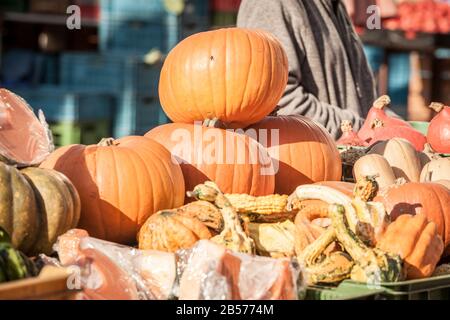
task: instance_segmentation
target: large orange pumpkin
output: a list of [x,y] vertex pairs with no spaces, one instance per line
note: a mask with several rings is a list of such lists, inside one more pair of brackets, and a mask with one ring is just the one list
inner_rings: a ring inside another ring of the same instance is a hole
[[41,166],[54,169],[63,173],[72,181],[79,193],[82,207],[79,227],[87,230],[91,236],[125,244],[132,244],[136,239],[136,235],[140,227],[150,215],[160,210],[182,206],[184,199],[184,186],[182,173],[178,164],[172,160],[170,153],[162,146],[153,140],[143,137],[127,137],[116,141],[106,140],[98,145],[85,146],[81,145],[73,145],[61,148],[55,151]]
[[195,186],[209,180],[214,181],[224,193],[243,193],[258,196],[272,194],[274,190],[275,179],[273,173],[272,161],[265,148],[247,136],[222,129],[208,128],[199,125],[185,124],[167,124],[155,128],[145,135],[157,141],[166,147],[179,160],[183,172],[186,190],[193,190]]
[[288,75],[288,62],[287,57],[280,43],[271,35],[263,31],[237,28],[229,28],[199,33],[189,37],[178,44],[168,55],[163,66],[160,78],[159,89],[160,101],[165,112],[172,121],[178,123],[191,123],[208,119],[218,119],[227,124],[232,128],[242,128],[259,121],[273,111],[282,96],[287,83]]
[[380,191],[375,200],[382,202],[385,206],[387,211],[393,220],[397,219],[401,215],[406,214],[410,214],[414,215],[420,213],[424,214],[428,219],[436,224],[438,232],[444,241],[445,250],[444,254],[450,254],[450,190],[442,185],[434,183],[407,183],[402,185],[394,185]]
[[[253,131],[247,129],[247,134],[252,135],[257,134],[259,142],[268,147],[269,154],[275,159],[274,166],[279,168],[276,176],[276,183],[275,192],[282,194],[291,194],[299,185],[315,183],[321,181],[337,181],[341,180],[342,170],[342,164],[340,156],[336,146],[333,140],[325,128],[313,121],[303,116],[281,116],[277,117],[268,117],[262,121],[250,127]],[[275,135],[278,134],[278,140]]]

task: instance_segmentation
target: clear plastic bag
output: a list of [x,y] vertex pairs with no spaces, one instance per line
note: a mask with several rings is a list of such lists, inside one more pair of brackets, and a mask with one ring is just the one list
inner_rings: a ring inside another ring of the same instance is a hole
[[8,163],[23,167],[37,165],[44,161],[54,149],[52,135],[46,122],[42,111],[39,112],[39,120],[35,115],[30,107],[25,100],[13,93],[5,89],[0,88],[0,157]]
[[177,294],[181,300],[260,300],[283,299],[291,300],[298,299],[305,287],[302,269],[295,260],[285,258],[281,259],[276,259],[265,257],[234,253],[209,241],[201,240],[191,250],[179,251],[178,255],[184,266],[180,271],[180,281]]
[[129,299],[154,300],[162,300],[171,298],[173,289],[177,276],[175,254],[145,250],[124,246],[90,237],[84,232],[80,230],[71,230],[59,238],[53,249],[58,252],[62,265],[71,268],[73,272],[72,285],[76,290],[79,285],[89,299],[106,299],[125,300]]
[[[120,300],[127,299],[158,300],[171,299],[177,297],[182,300],[246,300],[297,299],[300,293],[305,287],[302,268],[293,260],[287,258],[279,259],[235,253],[219,245],[207,240],[200,241],[191,249],[179,251],[175,254],[148,250],[141,250],[89,237],[84,230],[71,230],[59,238],[54,248],[58,253],[61,265],[73,269],[73,276],[69,284],[75,289],[83,289],[82,299],[108,299]],[[55,264],[55,260],[49,260],[49,263]]]

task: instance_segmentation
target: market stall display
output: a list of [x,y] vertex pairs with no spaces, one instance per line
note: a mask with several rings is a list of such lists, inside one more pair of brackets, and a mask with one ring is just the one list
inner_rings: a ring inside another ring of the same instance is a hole
[[[432,291],[438,280],[445,282],[447,269],[442,262],[450,253],[450,159],[443,157],[432,138],[446,142],[447,107],[441,109],[426,136],[408,123],[390,116],[384,111],[390,100],[386,95],[375,101],[363,128],[355,133],[350,122],[342,122],[343,138],[335,142],[322,126],[305,117],[295,116],[270,117],[288,80],[285,54],[277,41],[267,33],[233,29],[206,32],[189,38],[174,48],[164,64],[160,89],[163,108],[175,122],[154,128],[144,136],[104,139],[97,145],[70,145],[47,154],[36,153],[36,149],[21,149],[21,169],[0,161],[0,186],[3,201],[0,210],[0,282],[35,277],[43,266],[41,277],[49,266],[78,273],[81,281],[71,289],[74,299],[164,300],[171,299],[255,299],[301,299],[313,296],[310,291],[336,293],[342,285],[353,283],[355,287],[376,284],[382,289],[369,291],[357,289],[359,296],[387,295],[413,284],[407,281],[426,281]],[[230,37],[249,48],[232,59],[223,59],[223,45]],[[7,91],[9,114],[21,113],[28,104]],[[33,128],[20,127],[25,141],[47,142],[48,135],[35,135]],[[349,165],[351,177],[354,183],[341,181],[343,164]],[[218,81],[211,86],[201,85],[190,80],[213,77]],[[11,143],[2,146],[3,154],[12,154],[17,145]],[[46,128],[32,113],[26,114],[28,123],[39,123]],[[0,284],[0,299],[12,292]],[[257,61],[262,68],[247,67],[249,59]],[[14,130],[16,120],[6,117]],[[442,290],[450,290],[448,282]]]

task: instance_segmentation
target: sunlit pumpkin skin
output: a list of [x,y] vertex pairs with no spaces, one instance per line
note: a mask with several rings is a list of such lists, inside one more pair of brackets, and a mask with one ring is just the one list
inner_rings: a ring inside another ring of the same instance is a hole
[[433,104],[429,106],[439,113],[431,120],[427,135],[427,139],[434,151],[441,153],[450,153],[450,106],[445,106],[441,104]]
[[415,149],[419,152],[423,151],[427,140],[425,136],[420,132],[414,128],[410,128],[403,126],[385,126],[384,122],[378,119],[376,119],[373,124],[374,128],[374,133],[372,138],[370,141],[370,146],[380,141],[386,141],[395,138],[401,138],[409,141],[413,145]]
[[[274,166],[278,168],[275,185],[275,192],[281,194],[291,194],[299,185],[315,183],[321,181],[337,181],[341,180],[342,170],[342,162],[337,148],[332,138],[325,128],[313,121],[303,116],[280,116],[276,117],[268,117],[262,121],[248,128],[246,133],[250,135],[254,135],[258,136],[258,141],[268,148],[268,152],[274,160]],[[267,139],[264,137],[267,133]],[[275,134],[279,134],[276,138]]]
[[387,211],[393,220],[404,214],[410,214],[414,215],[420,213],[424,214],[428,219],[436,224],[438,232],[444,242],[444,255],[450,254],[450,190],[442,185],[435,183],[407,183],[402,185],[395,185],[381,190],[375,200],[383,203]]
[[126,137],[121,139],[97,145],[73,145],[61,148],[54,152],[41,166],[47,168],[52,168],[63,173],[72,181],[79,193],[82,207],[79,227],[87,230],[91,236],[115,242],[126,244],[134,243],[139,229],[149,216],[160,210],[182,206],[184,199],[184,186],[182,173],[180,168],[165,148],[153,140],[143,137]]
[[401,178],[405,179],[408,182],[419,182],[421,170],[422,169],[421,160],[418,154],[410,142],[404,139],[399,138],[395,138],[387,141],[382,141],[373,145],[368,152],[368,154],[377,154],[383,156],[391,166],[396,179]]
[[145,250],[155,250],[160,251],[175,252],[181,249],[189,249],[198,241],[204,239],[210,239],[212,235],[206,226],[196,218],[177,214],[175,210],[163,210],[150,217],[141,228],[138,236],[139,248]]
[[0,212],[0,226],[6,230],[11,236],[13,246],[30,255],[35,255],[40,253],[51,254],[53,245],[59,236],[78,224],[80,213],[80,201],[76,191],[68,179],[56,171],[31,167],[20,171],[13,167],[0,162],[0,195],[1,199]]
[[420,182],[433,182],[441,180],[450,180],[450,158],[442,158],[440,159],[432,160],[425,165],[422,169],[420,177]]
[[435,183],[442,185],[448,189],[450,190],[450,180],[437,180],[435,181],[432,182]]
[[404,266],[408,279],[416,279],[430,277],[433,273],[440,259],[443,252],[444,246],[443,242],[437,231],[436,224],[428,221],[427,217],[423,214],[418,214],[414,216],[410,215],[402,215],[394,222],[389,225],[376,246],[386,252],[400,255],[405,262]]
[[199,33],[189,37],[182,41],[170,52],[165,61],[161,73],[159,85],[159,95],[162,107],[172,121],[178,123],[191,123],[208,119],[218,119],[225,123],[231,128],[242,128],[259,121],[273,111],[282,96],[287,83],[288,75],[288,60],[283,48],[275,37],[263,31],[237,28],[229,28]]
[[[54,149],[51,132],[49,131],[48,126],[43,119],[39,120],[34,114],[27,102],[17,95],[6,89],[0,88],[0,161],[20,167],[24,167],[33,165],[37,165],[43,161]],[[36,108],[40,106],[33,106]]]
[[391,117],[386,114],[385,109],[391,104],[391,99],[387,96],[382,96],[376,100],[373,105],[369,111],[365,121],[358,133],[359,138],[365,141],[369,142],[374,137],[375,132],[372,126],[374,120],[377,119],[381,120],[385,123],[386,127],[397,126],[401,126],[407,128],[412,128],[412,126],[407,122],[403,120]]
[[[198,185],[209,180],[215,182],[224,193],[241,194],[247,194],[255,196],[269,195],[274,193],[275,178],[273,172],[272,160],[266,150],[254,140],[244,135],[216,128],[206,128],[199,125],[183,124],[167,124],[155,128],[145,135],[164,145],[180,163],[183,172],[186,190],[192,190]],[[251,155],[257,156],[252,161]]]

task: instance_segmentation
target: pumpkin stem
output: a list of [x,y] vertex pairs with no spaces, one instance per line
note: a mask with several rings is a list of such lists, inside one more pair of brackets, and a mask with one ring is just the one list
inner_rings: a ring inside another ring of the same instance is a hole
[[118,142],[113,138],[104,138],[96,145],[104,147],[107,146],[114,146],[118,145]]
[[353,130],[353,126],[351,121],[349,120],[343,120],[341,123],[341,129],[343,133],[352,132]]
[[407,183],[407,180],[404,178],[402,177],[395,180],[395,186],[401,186]]
[[436,112],[437,113],[441,112],[443,110],[444,106],[444,104],[435,102],[432,102],[429,107],[430,108]]
[[203,127],[216,128],[223,129],[227,129],[227,125],[219,119],[217,118],[213,118],[215,119],[206,119],[204,120],[202,125]]
[[383,95],[374,102],[373,107],[377,109],[381,109],[381,110],[390,105],[391,101],[390,97],[386,95]]
[[384,127],[384,122],[382,120],[375,118],[377,119],[374,119],[371,125],[371,128],[374,129]]

